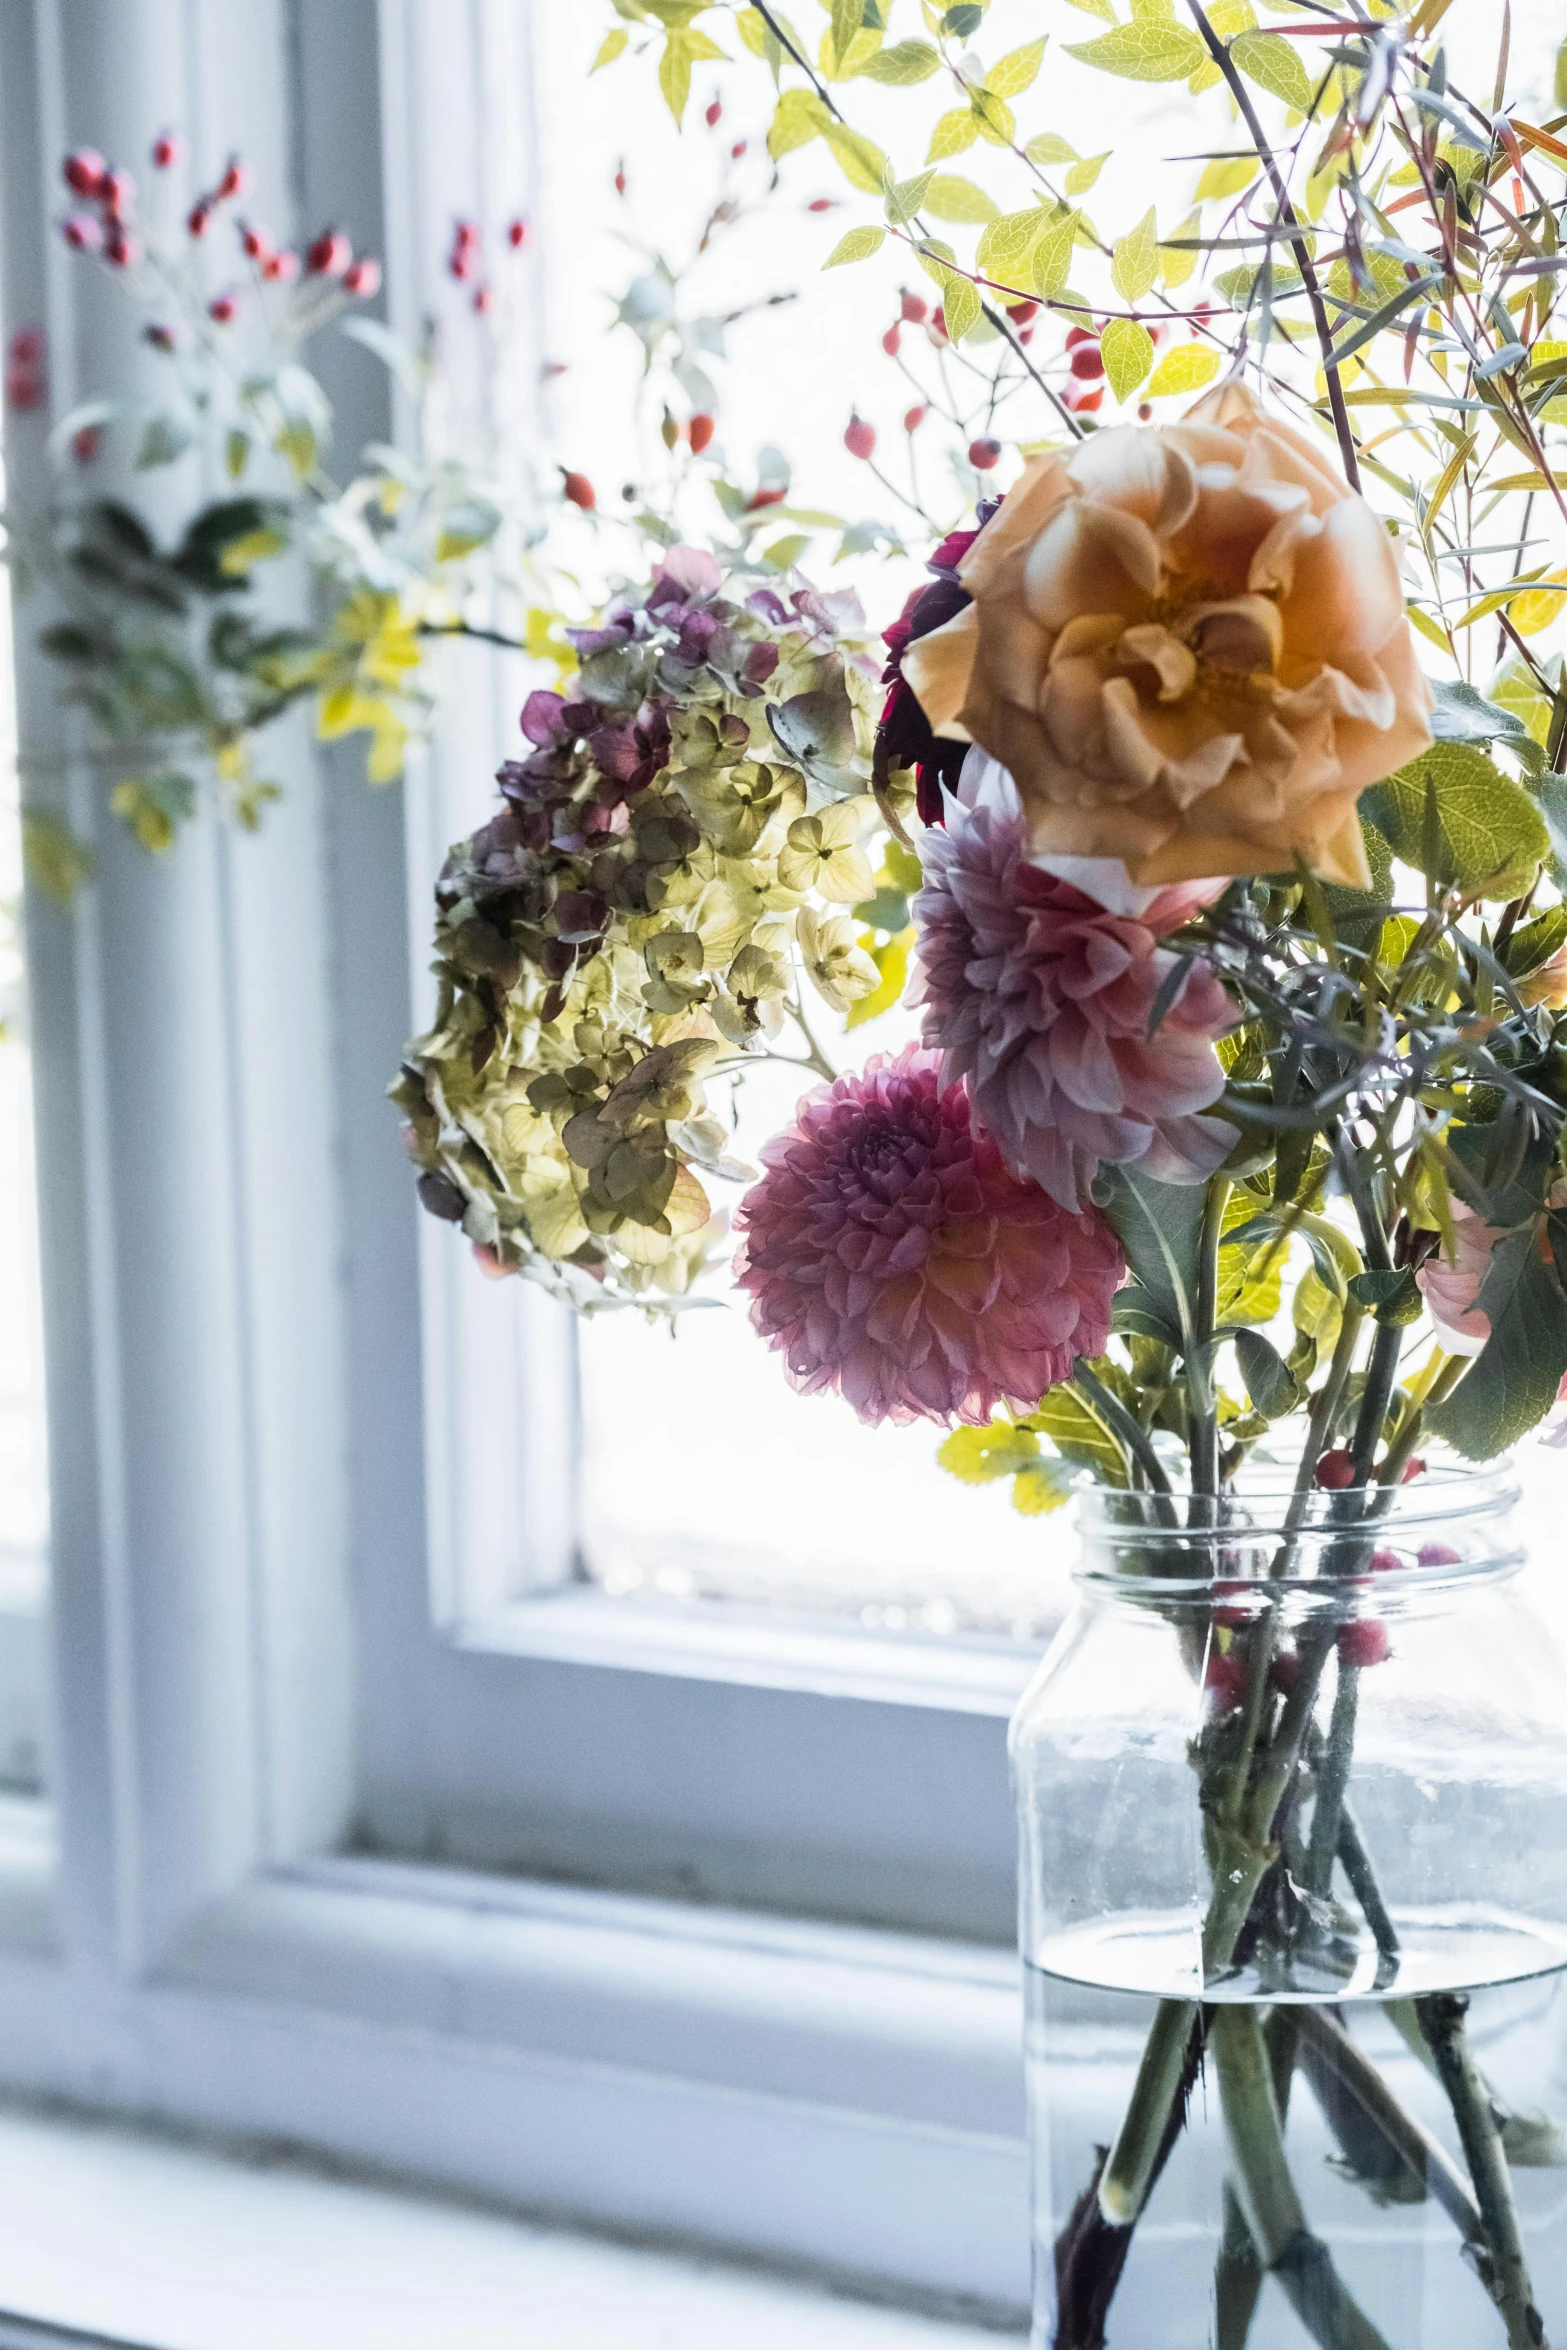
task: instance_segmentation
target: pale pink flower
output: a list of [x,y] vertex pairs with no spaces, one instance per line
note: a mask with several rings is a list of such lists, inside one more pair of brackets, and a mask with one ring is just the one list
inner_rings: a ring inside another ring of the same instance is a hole
[[939,1056],[911,1045],[804,1097],[793,1125],[762,1151],[766,1172],[739,1208],[736,1278],[751,1297],[752,1325],[784,1357],[790,1382],[803,1393],[838,1390],[866,1422],[986,1421],[1003,1401],[1027,1408],[1070,1373],[1077,1356],[1101,1353],[1108,1335],[1111,1299],[1125,1272],[1117,1236],[1095,1211],[1076,1216],[1009,1172],[993,1140],[974,1128],[964,1088],[942,1089]]
[[1423,1294],[1438,1340],[1447,1353],[1466,1356],[1477,1356],[1490,1336],[1489,1316],[1476,1303],[1490,1267],[1492,1247],[1503,1234],[1456,1197],[1451,1204],[1455,1256],[1440,1253],[1428,1259],[1417,1269],[1416,1281]]
[[1082,1206],[1101,1163],[1131,1165],[1160,1182],[1205,1181],[1234,1147],[1236,1129],[1223,1118],[1201,1115],[1222,1093],[1223,1076],[1213,1042],[1237,1017],[1231,1000],[1209,966],[1193,960],[1183,986],[1151,1034],[1154,1010],[1174,957],[1158,943],[1222,888],[1221,882],[1138,889],[1117,861],[1080,858],[1029,859],[1026,824],[1013,780],[992,760],[971,751],[958,796],[947,801],[945,829],[929,829],[920,842],[926,883],[915,904],[926,1044],[941,1049],[947,1081],[967,1079],[976,1117],[994,1135],[1014,1172],[1033,1179],[1068,1209]]

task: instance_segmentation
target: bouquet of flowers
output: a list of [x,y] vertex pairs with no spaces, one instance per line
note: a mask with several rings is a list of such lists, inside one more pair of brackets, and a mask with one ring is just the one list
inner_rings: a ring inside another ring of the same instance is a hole
[[[887,643],[878,725],[859,614],[806,582],[750,594],[683,547],[579,637],[580,679],[523,711],[531,755],[501,773],[505,810],[451,858],[438,891],[442,1011],[398,1081],[425,1206],[462,1225],[490,1273],[524,1272],[584,1306],[685,1296],[724,1230],[703,1178],[735,1181],[722,1083],[783,1048],[820,1076],[739,1204],[732,1277],[796,1387],[837,1392],[868,1421],[931,1419],[959,1476],[1014,1479],[1019,1507],[1052,1509],[1085,1473],[1147,1527],[1151,1573],[1180,1576],[1186,1536],[1244,1522],[1247,1478],[1268,1464],[1288,1485],[1278,1577],[1310,1531],[1323,1579],[1354,1603],[1290,1645],[1269,1605],[1214,1604],[1186,1659],[1202,1700],[1191,1756],[1209,1875],[1202,1981],[1333,1963],[1335,1937],[1397,1951],[1374,1868],[1346,1825],[1357,1685],[1391,1654],[1369,1587],[1390,1509],[1435,1456],[1487,1462],[1547,1418],[1567,1378],[1567,689],[1534,643],[1567,598],[1534,526],[1567,513],[1552,446],[1567,344],[1548,340],[1563,210],[1536,167],[1567,162],[1558,133],[1501,108],[1450,88],[1429,0],[1408,20],[1314,10],[1322,70],[1245,8],[1143,5],[1075,53],[1112,74],[1226,85],[1250,150],[1162,242],[1153,217],[1110,241],[1052,187],[1053,133],[1022,142],[1010,104],[1038,76],[1043,40],[986,68],[968,51],[983,9],[925,10],[931,41],[886,42],[883,12],[852,0],[811,54],[771,7],[738,11],[741,35],[779,80],[774,153],[819,139],[885,217],[841,241],[839,263],[900,239],[941,291],[940,341],[988,340],[992,365],[1037,383],[1043,432],[1003,495],[943,539]],[[1136,2223],[1212,2054],[1237,2154],[1238,2265],[1275,2268],[1318,2342],[1380,2343],[1305,2223],[1280,2136],[1296,2042],[1167,1998],[1157,2012],[1124,2120],[1057,2239],[1058,2342],[1095,2350]],[[1422,2000],[1413,2030],[1449,2098],[1471,2177],[1442,2191],[1514,2345],[1545,2339],[1509,2183],[1505,2109],[1477,2074],[1458,2001]],[[963,92],[935,161],[982,135],[1042,183],[1013,213],[991,203],[972,268],[924,224],[943,174],[898,171],[845,117],[843,83],[911,86],[941,69]],[[907,937],[922,1042],[837,1075],[812,1027],[820,1007],[873,1013],[899,996]],[[1344,2152],[1411,2165],[1426,2139],[1375,2068],[1333,2044],[1355,2087]],[[685,104],[696,9],[619,4],[662,45],[665,94]],[[1199,255],[1244,251],[1195,310],[1174,295]],[[1025,349],[1041,304],[1070,323],[1060,367]],[[1090,301],[1068,282],[1083,253],[1103,255],[1113,290]],[[1150,400],[1218,378],[1177,423],[1151,424]],[[1138,411],[1117,425],[1083,413],[1086,381]],[[1287,145],[1264,131],[1254,87],[1292,110]],[[1474,663],[1487,624],[1500,641],[1482,691]],[[1172,317],[1192,338],[1154,367]]]

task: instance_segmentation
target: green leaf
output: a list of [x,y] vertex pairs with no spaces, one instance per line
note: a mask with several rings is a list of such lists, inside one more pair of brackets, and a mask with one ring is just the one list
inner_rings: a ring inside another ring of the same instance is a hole
[[882,194],[887,176],[887,162],[882,150],[868,138],[829,117],[823,125],[821,135],[851,185],[878,196]]
[[831,118],[824,104],[814,91],[801,88],[790,88],[781,94],[767,138],[768,153],[776,160],[821,135]]
[[1037,135],[1028,142],[1024,151],[1026,158],[1040,169],[1062,164],[1075,164],[1081,160],[1076,149],[1064,138],[1057,134],[1048,132]]
[[1489,1268],[1477,1302],[1490,1321],[1491,1335],[1451,1397],[1427,1411],[1431,1428],[1470,1460],[1488,1460],[1529,1432],[1549,1411],[1567,1367],[1567,1304],[1555,1266],[1542,1257],[1537,1226],[1532,1223],[1499,1239],[1492,1248]]
[[1177,22],[1144,17],[1086,43],[1068,45],[1067,54],[1108,73],[1140,81],[1163,82],[1185,79],[1209,62],[1207,51],[1198,34]]
[[692,56],[690,36],[682,30],[670,30],[657,68],[659,85],[677,127],[681,126],[690,91]]
[[999,219],[999,208],[990,196],[969,179],[956,175],[936,173],[931,180],[923,208],[938,220],[959,225],[984,225]]
[[1034,243],[1044,228],[1048,214],[1037,205],[1006,215],[988,224],[979,239],[976,251],[976,266],[987,275],[1012,283],[1011,274],[1021,270]]
[[950,341],[958,342],[971,332],[980,319],[982,300],[979,290],[971,281],[949,270],[943,276],[943,309],[946,328]]
[[1034,293],[1046,299],[1056,299],[1066,287],[1076,242],[1076,232],[1082,214],[1074,210],[1066,210],[1049,219],[1033,247],[1032,278]]
[[798,561],[810,543],[809,533],[791,533],[773,542],[763,550],[764,559],[778,571],[787,571]]
[[861,28],[863,16],[863,0],[831,0],[830,34],[833,48],[839,61],[844,60]]
[[73,905],[76,893],[93,872],[93,858],[87,845],[77,840],[65,822],[39,809],[25,809],[21,817],[24,866],[29,877],[58,905],[67,910]]
[[1219,372],[1220,356],[1217,351],[1195,343],[1189,343],[1169,352],[1160,362],[1146,388],[1148,398],[1187,394],[1208,384]]
[[994,97],[1010,100],[1026,91],[1037,77],[1049,36],[1042,36],[1001,57],[984,75],[984,86]]
[[1067,172],[1064,183],[1066,194],[1073,196],[1081,195],[1092,189],[1112,151],[1106,150],[1095,156],[1078,161]]
[[939,1446],[936,1458],[941,1467],[968,1485],[987,1483],[1031,1467],[1041,1457],[1038,1438],[1031,1428],[1021,1427],[1009,1421],[995,1421],[980,1427],[963,1426],[952,1431]]
[[624,51],[630,38],[625,26],[618,26],[607,32],[589,70],[591,74],[615,61]]
[[1226,199],[1242,192],[1256,178],[1261,167],[1256,158],[1251,156],[1210,157],[1199,177],[1195,193],[1198,201]]
[[[1436,740],[1485,744],[1499,740],[1532,773],[1543,764],[1544,737],[1536,734],[1516,707],[1508,707],[1482,696],[1474,687],[1463,681],[1429,680],[1435,705],[1431,715],[1431,730]],[[1530,678],[1529,684],[1549,726],[1549,706]]]
[[1107,323],[1101,338],[1101,354],[1112,395],[1119,402],[1126,400],[1146,378],[1154,363],[1154,345],[1148,330],[1138,321],[1114,317]]
[[1296,44],[1275,34],[1246,32],[1232,41],[1229,52],[1235,65],[1258,86],[1283,99],[1287,105],[1303,115],[1311,110],[1313,86]]
[[1075,1467],[1089,1468],[1099,1481],[1123,1487],[1129,1483],[1126,1462],[1120,1442],[1090,1410],[1076,1390],[1064,1384],[1051,1389],[1029,1416],[1030,1425],[1049,1438],[1065,1461]]
[[1018,1470],[1013,1484],[1012,1507],[1020,1513],[1031,1516],[1049,1514],[1066,1505],[1072,1499],[1072,1479],[1059,1464],[1042,1456]]
[[1171,1328],[1185,1333],[1191,1326],[1191,1301],[1196,1294],[1198,1253],[1204,1203],[1203,1186],[1162,1184],[1125,1167],[1104,1168],[1095,1187],[1096,1200],[1120,1237],[1130,1269],[1149,1296],[1156,1312]]
[[971,107],[965,106],[944,112],[934,127],[926,159],[927,163],[936,163],[947,159],[971,146],[978,136],[978,123]]
[[1152,287],[1160,270],[1155,209],[1151,207],[1136,227],[1116,242],[1112,254],[1112,282],[1125,301],[1135,305]]
[[1404,1268],[1368,1268],[1352,1276],[1347,1285],[1349,1294],[1379,1322],[1390,1327],[1406,1327],[1419,1320],[1422,1310],[1422,1298],[1413,1270]]
[[866,225],[853,228],[844,234],[822,265],[824,269],[863,260],[874,255],[885,241],[887,231],[881,226]]
[[237,428],[232,428],[225,434],[225,465],[228,476],[231,480],[239,480],[245,472],[251,447],[250,436]]
[[1071,0],[1071,4],[1086,13],[1112,24],[1116,22],[1115,12],[1110,0]]
[[1254,1408],[1268,1420],[1281,1417],[1293,1410],[1300,1400],[1300,1389],[1294,1375],[1271,1342],[1257,1330],[1243,1330],[1236,1335],[1234,1342],[1236,1357]]
[[1469,744],[1437,741],[1426,753],[1363,795],[1362,809],[1386,836],[1397,859],[1423,872],[1427,870],[1428,809],[1434,820],[1433,841],[1435,869],[1426,876],[1438,886],[1501,899],[1527,888],[1538,866],[1550,855],[1550,842],[1544,820],[1528,792],[1503,774],[1486,754]]
[[885,85],[897,87],[909,86],[925,80],[938,69],[939,52],[927,42],[910,38],[881,49],[860,69],[863,75]]
[[901,1000],[908,974],[909,956],[914,936],[913,928],[909,927],[880,946],[875,945],[875,931],[867,931],[857,943],[869,954],[880,974],[880,983],[871,993],[855,1000],[845,1016],[845,1028],[851,1030],[889,1010]]

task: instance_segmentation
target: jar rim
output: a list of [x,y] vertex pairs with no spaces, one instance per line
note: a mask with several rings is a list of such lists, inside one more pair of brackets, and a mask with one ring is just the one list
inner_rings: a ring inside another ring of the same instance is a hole
[[[1081,1481],[1076,1496],[1078,1530],[1084,1546],[1073,1571],[1076,1582],[1101,1594],[1160,1603],[1210,1601],[1218,1591],[1231,1606],[1254,1607],[1267,1595],[1333,1597],[1336,1603],[1374,1583],[1379,1602],[1515,1573],[1526,1555],[1504,1524],[1521,1492],[1513,1462],[1508,1456],[1480,1466],[1436,1460],[1413,1486],[1297,1491],[1292,1478],[1262,1476],[1218,1497],[1166,1494]],[[1335,1566],[1331,1555],[1341,1542],[1352,1544],[1363,1554]],[[1163,1554],[1157,1567],[1147,1563],[1155,1550]]]

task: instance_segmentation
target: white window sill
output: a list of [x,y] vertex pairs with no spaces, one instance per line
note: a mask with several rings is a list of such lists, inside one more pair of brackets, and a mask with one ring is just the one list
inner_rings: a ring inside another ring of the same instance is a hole
[[390,2350],[516,2350],[697,2350],[908,2350],[978,2350],[998,2337],[969,2325],[832,2297],[799,2282],[545,2230],[458,2200],[436,2200],[322,2172],[278,2152],[221,2150],[89,2121],[0,2109],[0,2209],[6,2213],[2,2300],[41,2325],[10,2328],[0,2317],[0,2350],[90,2350],[50,2326],[154,2350]]

